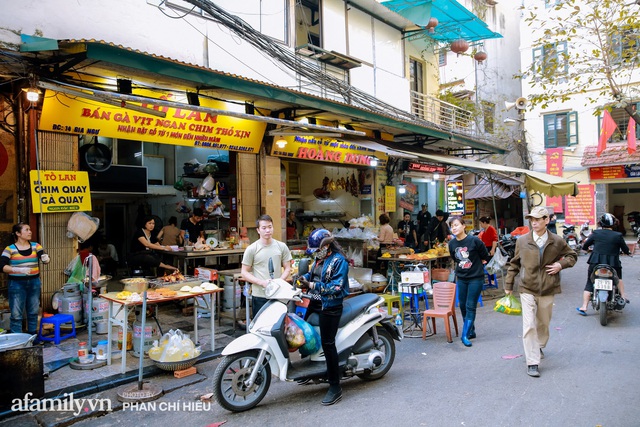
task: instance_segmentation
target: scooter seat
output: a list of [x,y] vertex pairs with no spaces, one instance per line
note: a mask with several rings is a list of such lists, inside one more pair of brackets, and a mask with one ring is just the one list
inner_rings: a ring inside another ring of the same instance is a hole
[[[366,293],[343,301],[343,310],[338,327],[341,328],[360,314],[366,309],[375,303],[379,299],[378,295],[371,293]],[[313,326],[319,326],[319,315],[316,313],[312,313],[306,321]]]

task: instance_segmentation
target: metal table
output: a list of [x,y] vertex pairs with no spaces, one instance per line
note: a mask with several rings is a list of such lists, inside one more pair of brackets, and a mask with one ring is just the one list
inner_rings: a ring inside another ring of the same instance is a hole
[[[198,340],[198,309],[201,309],[211,314],[211,351],[215,351],[215,304],[216,294],[222,292],[222,288],[210,291],[204,291],[200,293],[182,292],[177,292],[177,295],[159,299],[147,300],[153,304],[192,298],[194,299],[194,342],[197,346]],[[121,374],[126,372],[126,351],[127,321],[131,308],[142,305],[142,301],[134,302],[122,300],[116,298],[117,292],[109,292],[100,296],[109,301],[108,320],[108,342],[112,343],[112,331],[113,325],[121,326],[123,333],[123,343],[121,351]],[[110,344],[107,350],[107,364],[111,366],[112,358],[112,349]],[[120,320],[116,316],[124,309],[124,320]],[[211,295],[211,304],[204,298],[195,298],[204,296]],[[146,310],[142,310],[143,322],[146,323]],[[116,312],[114,312],[114,303],[120,306]],[[140,357],[145,357],[142,351]]]
[[[214,249],[209,251],[193,251],[195,250],[188,251],[184,250],[174,251],[169,250],[159,251],[160,252],[172,256],[176,260],[178,260],[178,265],[181,261],[183,265],[182,271],[186,274],[188,265],[190,260],[206,259],[208,257],[218,257],[236,255],[242,255],[246,249]],[[204,261],[201,265],[205,265]]]

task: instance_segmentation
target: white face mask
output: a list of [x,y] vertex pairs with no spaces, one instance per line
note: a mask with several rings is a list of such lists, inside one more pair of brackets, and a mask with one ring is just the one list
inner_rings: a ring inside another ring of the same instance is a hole
[[315,253],[314,255],[317,260],[321,260],[327,257],[328,251],[328,247],[323,247],[325,248],[318,249]]

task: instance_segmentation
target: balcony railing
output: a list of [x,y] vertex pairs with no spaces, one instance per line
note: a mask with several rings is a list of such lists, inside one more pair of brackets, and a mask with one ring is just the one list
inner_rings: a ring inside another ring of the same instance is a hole
[[412,113],[420,118],[435,124],[438,128],[454,132],[466,134],[472,136],[478,136],[473,116],[471,112],[452,104],[443,101],[432,96],[413,91],[411,91],[411,105]]

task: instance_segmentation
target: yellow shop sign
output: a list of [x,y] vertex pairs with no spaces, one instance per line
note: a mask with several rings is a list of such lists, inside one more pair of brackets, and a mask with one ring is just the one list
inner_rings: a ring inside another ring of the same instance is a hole
[[305,136],[290,136],[282,138],[287,142],[283,147],[279,147],[276,142],[273,144],[271,155],[285,158],[326,162],[329,163],[353,165],[358,166],[371,166],[370,163],[373,155],[378,159],[378,168],[385,168],[388,157],[387,154],[349,142],[336,140],[335,139]]
[[91,211],[91,200],[88,173],[83,171],[42,171],[32,170],[30,173],[30,184],[33,209],[33,213],[49,213],[62,212]]
[[[267,123],[198,111],[189,110],[189,105],[185,103],[185,109],[177,108],[154,106],[152,100],[147,103],[126,103],[166,113],[164,118],[115,106],[64,94],[59,92],[47,91],[39,127],[40,130],[116,138],[194,147],[202,147],[220,150],[228,150],[258,154]],[[225,103],[202,98],[200,106],[224,110],[228,109]],[[171,93],[163,95],[162,99],[178,102],[182,102],[178,95]],[[146,95],[145,91],[139,89],[134,95]]]

